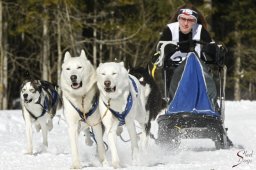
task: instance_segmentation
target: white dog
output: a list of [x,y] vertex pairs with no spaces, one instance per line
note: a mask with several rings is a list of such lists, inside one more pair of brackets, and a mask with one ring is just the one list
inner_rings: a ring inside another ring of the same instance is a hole
[[128,74],[128,72],[125,68],[123,62],[120,63],[110,62],[108,63],[100,64],[97,70],[97,84],[100,91],[100,95],[99,106],[100,111],[102,120],[105,127],[105,132],[108,136],[108,140],[110,149],[112,154],[112,165],[116,168],[120,167],[120,162],[116,146],[116,139],[117,137],[116,132],[119,125],[125,124],[129,133],[131,141],[132,155],[133,163],[138,163],[139,159],[139,149],[135,125],[135,119],[139,122],[142,127],[143,134],[142,138],[146,138],[145,128],[148,118],[146,114],[145,107],[144,94],[142,94],[142,87],[137,79],[133,76]]
[[68,125],[68,129],[70,140],[72,156],[72,169],[81,168],[78,151],[78,139],[81,123],[87,128],[91,126],[93,129],[97,143],[97,147],[101,163],[105,166],[108,164],[106,160],[105,151],[103,140],[102,124],[100,115],[98,109],[98,99],[96,81],[96,73],[95,69],[86,56],[84,51],[82,49],[80,56],[76,57],[71,57],[70,53],[68,52],[65,53],[64,61],[62,65],[61,82],[61,88],[63,92],[63,96],[64,112],[66,120]]
[[52,119],[56,113],[57,108],[61,106],[60,96],[56,90],[55,86],[50,83],[46,81],[36,80],[25,80],[21,86],[20,94],[22,110],[23,116],[25,121],[27,141],[28,142],[27,151],[28,155],[33,153],[32,140],[32,124],[34,124],[38,133],[42,129],[43,146],[45,150],[48,145],[48,132],[53,128]]

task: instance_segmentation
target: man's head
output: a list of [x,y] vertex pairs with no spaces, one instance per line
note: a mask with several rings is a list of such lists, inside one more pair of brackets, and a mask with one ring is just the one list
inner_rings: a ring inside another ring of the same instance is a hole
[[194,10],[188,9],[180,9],[179,14],[177,18],[178,22],[179,22],[180,30],[182,33],[187,34],[190,32],[193,26],[193,25],[197,23],[197,19],[198,15]]

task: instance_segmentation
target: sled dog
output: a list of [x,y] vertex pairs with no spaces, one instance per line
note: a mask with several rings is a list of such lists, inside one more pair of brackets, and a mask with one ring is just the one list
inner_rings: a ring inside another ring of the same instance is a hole
[[43,143],[43,147],[46,149],[48,145],[48,133],[53,127],[52,120],[56,113],[56,111],[61,105],[61,100],[55,86],[49,82],[41,80],[27,80],[22,83],[20,91],[20,95],[23,117],[25,121],[27,143],[27,148],[26,152],[29,154],[33,154],[32,137],[32,124],[34,124],[37,132],[42,131]]
[[107,166],[105,151],[103,140],[102,124],[101,119],[98,108],[98,91],[96,83],[96,72],[94,67],[87,58],[85,54],[84,50],[82,50],[80,56],[76,57],[72,57],[68,51],[66,52],[64,57],[64,61],[62,65],[61,80],[61,87],[63,94],[64,115],[68,125],[68,130],[70,141],[71,146],[72,162],[72,168],[77,169],[81,168],[79,157],[78,148],[78,137],[81,130],[81,125],[85,127],[85,128],[92,127],[97,143],[97,148],[100,162],[105,166]]
[[157,84],[153,78],[149,73],[149,71],[147,68],[141,67],[134,67],[136,68],[131,68],[129,71],[129,73],[135,76],[139,81],[141,85],[145,87],[145,93],[144,91],[145,96],[144,100],[146,103],[145,108],[146,106],[147,115],[149,115],[149,118],[147,123],[146,130],[147,136],[150,132],[151,126],[151,121],[155,120],[160,113],[163,108],[164,110],[164,102],[162,101],[162,97],[161,92]]
[[137,137],[135,125],[135,119],[141,125],[142,129],[142,141],[146,138],[145,127],[148,117],[146,116],[145,105],[143,106],[144,101],[142,101],[143,97],[141,93],[142,93],[141,86],[139,82],[135,76],[129,75],[127,70],[125,68],[123,62],[119,63],[113,62],[109,62],[100,64],[96,71],[97,73],[97,85],[99,89],[100,93],[99,106],[101,117],[105,128],[105,132],[108,137],[109,146],[111,151],[112,157],[112,166],[116,168],[120,167],[120,162],[119,157],[117,152],[116,141],[117,136],[116,132],[118,127],[125,124],[127,128],[131,140],[132,158],[134,164],[138,163],[139,159],[139,146],[137,141]]

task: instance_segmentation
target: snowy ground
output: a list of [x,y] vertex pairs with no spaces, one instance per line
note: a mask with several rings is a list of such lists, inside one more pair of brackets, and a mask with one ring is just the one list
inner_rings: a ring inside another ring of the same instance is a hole
[[[149,148],[147,153],[142,153],[142,161],[140,166],[131,166],[131,160],[130,143],[125,143],[118,139],[118,145],[121,162],[123,169],[136,170],[225,170],[256,169],[256,102],[244,101],[239,102],[226,102],[226,116],[225,125],[229,128],[228,135],[233,142],[235,147],[228,150],[215,150],[214,143],[210,140],[183,140],[179,148],[174,151],[168,151],[161,149],[151,141]],[[43,170],[69,170],[71,163],[71,157],[66,124],[63,120],[59,120],[56,116],[54,120],[54,128],[49,135],[49,147],[46,153],[41,151],[41,134],[35,133],[33,137],[34,145],[34,155],[23,155],[26,143],[25,136],[25,128],[21,110],[13,110],[11,111],[0,111],[0,170],[30,170],[34,169]],[[100,164],[95,154],[95,145],[91,147],[85,145],[83,137],[81,133],[79,140],[80,156],[83,168],[96,170],[113,169],[112,167],[106,168],[100,167]],[[110,163],[111,157],[109,149],[106,154]],[[155,134],[157,130],[157,124],[154,124],[153,129]],[[233,165],[237,165],[236,167],[232,168]],[[60,110],[57,114],[61,114]]]

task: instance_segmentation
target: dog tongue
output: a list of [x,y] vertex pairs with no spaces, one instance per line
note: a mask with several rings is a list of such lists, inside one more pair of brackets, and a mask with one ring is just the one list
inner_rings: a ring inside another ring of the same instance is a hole
[[77,89],[75,88],[79,88],[79,84],[78,83],[74,83],[70,86],[72,86],[72,88]]

